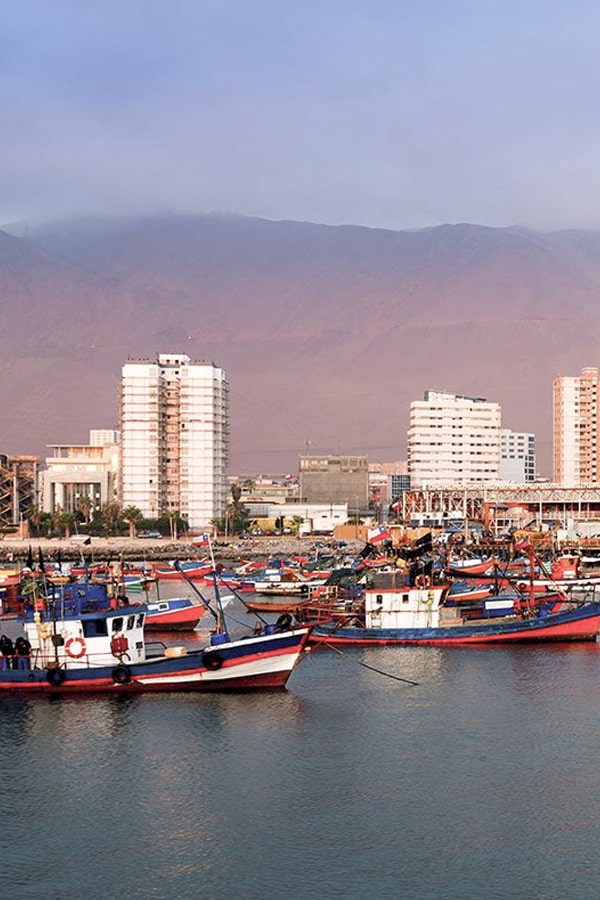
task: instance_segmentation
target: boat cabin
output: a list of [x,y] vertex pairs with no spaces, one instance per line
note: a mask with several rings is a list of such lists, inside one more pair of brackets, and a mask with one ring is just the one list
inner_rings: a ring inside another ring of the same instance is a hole
[[115,665],[116,660],[130,664],[134,664],[145,660],[144,626],[146,617],[146,607],[130,607],[113,610],[95,607],[86,597],[84,610],[75,604],[66,609],[59,603],[48,603],[45,608],[26,611],[23,624],[27,639],[31,646],[31,665],[37,667],[85,668]]

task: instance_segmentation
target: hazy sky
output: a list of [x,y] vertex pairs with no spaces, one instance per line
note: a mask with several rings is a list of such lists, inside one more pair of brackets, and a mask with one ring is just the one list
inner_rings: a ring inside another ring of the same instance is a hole
[[2,0],[0,25],[1,111],[0,223],[89,212],[228,211],[270,218],[408,228],[462,221],[501,226],[517,223],[537,228],[600,227],[600,4],[595,0],[199,0]]

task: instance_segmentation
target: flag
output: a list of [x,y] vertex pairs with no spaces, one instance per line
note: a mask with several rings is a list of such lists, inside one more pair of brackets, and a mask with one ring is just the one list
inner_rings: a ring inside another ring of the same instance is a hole
[[368,542],[371,544],[377,543],[386,540],[390,540],[390,533],[385,525],[381,525],[374,529],[369,530],[367,536]]
[[402,508],[402,501],[401,499],[397,499],[394,503],[391,504],[391,509],[395,511],[396,511]]
[[205,533],[193,541],[193,545],[197,547],[208,546],[210,545],[210,537],[208,533]]

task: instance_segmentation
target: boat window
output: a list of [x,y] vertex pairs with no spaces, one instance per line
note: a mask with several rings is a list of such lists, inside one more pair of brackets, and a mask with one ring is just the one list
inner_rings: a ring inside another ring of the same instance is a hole
[[138,614],[137,619],[137,625],[140,629],[143,625],[144,623],[144,614]]
[[82,620],[82,624],[83,636],[89,638],[97,636],[105,636],[108,634],[107,621],[103,617],[98,619],[86,619]]
[[118,632],[123,630],[124,621],[122,617],[115,617],[112,621],[112,632]]
[[409,595],[407,594],[403,594],[402,597],[402,603],[403,603],[407,604],[409,601]]
[[162,603],[158,603],[157,607],[158,611],[168,611],[169,609],[169,603],[165,602],[160,602]]
[[135,615],[132,615],[128,617],[127,622],[127,630],[130,630],[134,628],[135,624],[135,619],[136,619]]

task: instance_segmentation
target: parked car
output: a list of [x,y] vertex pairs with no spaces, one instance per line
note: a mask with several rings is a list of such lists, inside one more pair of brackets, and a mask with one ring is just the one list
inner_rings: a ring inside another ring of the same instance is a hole
[[144,531],[138,532],[137,537],[140,538],[161,539],[163,536],[159,531],[155,530],[150,530],[148,531]]

